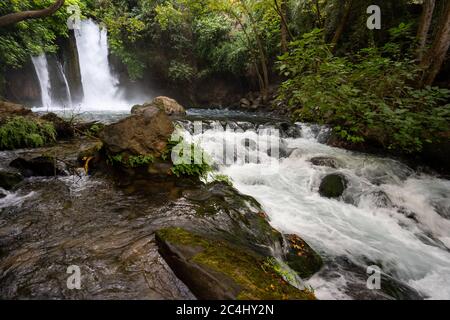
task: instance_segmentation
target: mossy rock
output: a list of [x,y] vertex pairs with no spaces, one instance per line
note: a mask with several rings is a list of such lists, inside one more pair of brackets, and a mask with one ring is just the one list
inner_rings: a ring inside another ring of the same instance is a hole
[[23,179],[22,175],[21,175],[17,173],[6,172],[0,171],[0,187],[6,190],[10,190],[16,185],[20,183]]
[[156,232],[156,240],[161,254],[177,276],[182,280],[199,299],[216,299],[285,300],[289,299],[310,300],[315,299],[314,293],[306,289],[300,290],[292,286],[273,270],[265,267],[266,257],[254,253],[243,248],[234,246],[222,240],[212,240],[179,228],[166,228]]
[[319,190],[320,195],[324,197],[331,198],[337,198],[341,197],[345,190],[347,186],[347,180],[342,174],[334,173],[335,174],[330,174],[324,177],[320,185]]
[[288,252],[286,255],[286,260],[289,267],[296,271],[299,276],[304,279],[310,277],[319,270],[323,266],[323,262],[320,256],[302,239],[296,235],[287,235],[286,239],[288,243]]

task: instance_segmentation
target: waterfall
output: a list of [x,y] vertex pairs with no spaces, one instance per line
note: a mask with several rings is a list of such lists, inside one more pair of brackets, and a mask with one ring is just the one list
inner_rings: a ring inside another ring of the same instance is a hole
[[60,74],[63,80],[65,88],[67,100],[68,103],[70,108],[74,107],[73,106],[71,94],[69,86],[66,75],[65,74],[61,64],[58,60],[57,63],[57,67]]
[[48,109],[52,106],[51,93],[51,87],[49,74],[48,67],[47,59],[45,53],[38,56],[34,56],[31,58],[37,74],[41,91],[41,96],[42,106]]
[[107,110],[111,111],[120,109],[125,110],[129,110],[129,106],[120,97],[117,86],[119,80],[112,74],[109,63],[108,58],[107,31],[91,20],[84,20],[81,24],[81,29],[75,31],[76,42],[79,58],[82,85],[84,93],[83,108],[90,110]]

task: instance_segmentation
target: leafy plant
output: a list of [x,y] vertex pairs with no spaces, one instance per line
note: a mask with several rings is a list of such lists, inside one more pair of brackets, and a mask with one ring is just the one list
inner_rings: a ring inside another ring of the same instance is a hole
[[301,40],[291,43],[290,51],[279,58],[278,67],[281,74],[287,78],[280,87],[278,98],[287,104],[296,120],[314,122],[332,125],[336,134],[342,139],[351,143],[369,142],[384,148],[407,153],[421,152],[424,144],[438,140],[443,133],[449,130],[450,110],[446,103],[450,97],[450,90],[430,86],[424,89],[415,89],[413,85],[419,71],[415,64],[408,55],[400,55],[398,46],[388,43],[382,48],[372,47],[360,50],[356,55],[349,57],[338,57],[333,55],[328,45],[324,42],[321,30],[317,29],[312,32],[304,35]]
[[3,125],[0,126],[0,150],[13,149],[25,147],[41,147],[48,143],[56,140],[56,132],[52,123],[35,119],[31,119],[19,116],[8,119]]

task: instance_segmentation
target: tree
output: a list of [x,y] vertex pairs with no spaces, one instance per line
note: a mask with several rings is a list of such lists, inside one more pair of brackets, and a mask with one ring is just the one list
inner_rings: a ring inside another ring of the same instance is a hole
[[54,13],[64,4],[65,0],[58,0],[50,6],[46,8],[38,10],[31,10],[11,13],[0,17],[0,27],[2,27],[14,24],[24,20],[30,19],[34,19],[48,16]]
[[341,37],[349,19],[353,3],[353,0],[346,0],[343,13],[341,20],[340,20],[335,33],[331,42],[333,52],[334,51],[335,51],[337,45]]
[[436,2],[435,0],[424,0],[422,12],[417,33],[417,39],[418,43],[417,52],[417,56],[418,62],[422,60],[425,49],[426,44],[433,16],[433,14]]
[[424,86],[432,85],[436,77],[440,71],[447,54],[448,50],[450,46],[450,1],[447,1],[444,8],[438,27],[436,35],[433,41],[432,45],[428,50],[421,61],[420,66],[423,71],[423,75],[421,81],[421,85]]

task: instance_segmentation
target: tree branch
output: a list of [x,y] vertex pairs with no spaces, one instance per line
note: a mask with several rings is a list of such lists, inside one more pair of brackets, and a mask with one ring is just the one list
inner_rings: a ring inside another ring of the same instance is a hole
[[17,12],[4,15],[0,17],[0,27],[2,27],[14,24],[24,20],[30,19],[34,19],[48,16],[54,13],[64,4],[65,0],[57,0],[54,4],[46,8],[38,10],[33,10]]

